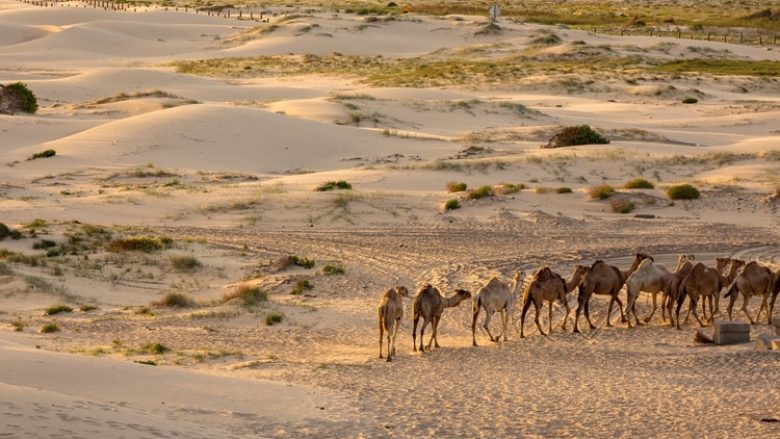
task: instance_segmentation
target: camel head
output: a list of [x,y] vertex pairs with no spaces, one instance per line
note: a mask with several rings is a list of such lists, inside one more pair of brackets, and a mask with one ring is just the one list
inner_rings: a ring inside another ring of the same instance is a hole
[[577,265],[575,268],[574,274],[575,278],[576,276],[580,276],[584,278],[589,272],[590,271],[590,267],[583,265]]
[[743,260],[737,259],[730,259],[729,268],[729,272],[735,272],[739,270],[744,267],[747,263]]
[[716,260],[716,268],[718,272],[723,273],[724,273],[727,267],[731,260],[730,258],[726,257],[717,257]]
[[472,297],[472,295],[469,291],[461,289],[456,289],[455,293],[461,301],[466,300]]
[[654,262],[654,258],[651,256],[647,254],[641,253],[636,253],[635,257],[638,262],[640,262],[646,259],[648,259]]
[[396,286],[395,291],[396,289],[397,294],[402,297],[409,297],[408,294],[408,290],[406,287],[402,286]]

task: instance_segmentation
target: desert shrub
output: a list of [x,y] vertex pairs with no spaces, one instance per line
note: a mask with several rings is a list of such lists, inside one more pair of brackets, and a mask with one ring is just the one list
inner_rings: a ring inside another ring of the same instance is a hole
[[29,157],[28,160],[33,160],[41,158],[47,158],[52,157],[56,155],[56,151],[52,149],[48,149],[41,152],[36,153]]
[[684,200],[697,199],[700,197],[700,193],[698,189],[693,186],[689,184],[678,185],[672,186],[667,189],[667,193],[670,199],[675,200]]
[[594,186],[588,189],[589,196],[593,199],[597,199],[602,200],[610,197],[615,193],[615,189],[611,186],[607,184],[600,185]]
[[166,307],[184,308],[194,306],[195,302],[192,298],[182,293],[172,292],[167,294],[158,301],[153,302],[153,305],[157,306]]
[[572,193],[572,189],[568,187],[558,187],[560,188],[556,188],[555,191],[556,193],[561,194]]
[[243,306],[248,307],[258,306],[261,303],[267,301],[267,293],[263,291],[258,287],[245,284],[240,284],[233,292],[227,293],[223,296],[224,301],[226,302],[234,300],[239,300]]
[[537,187],[533,190],[538,194],[547,194],[553,191],[553,189],[549,187]]
[[57,246],[56,242],[46,239],[42,239],[42,240],[33,244],[32,248],[35,249],[46,249],[50,248],[55,247]]
[[502,183],[495,188],[495,192],[499,194],[504,195],[516,193],[528,187],[524,184],[520,183],[521,184],[507,183]]
[[624,214],[629,213],[634,210],[636,206],[634,202],[629,200],[613,200],[610,204],[613,212],[618,213]]
[[79,309],[83,312],[86,312],[98,309],[99,308],[95,305],[89,304],[83,304],[85,305],[81,305]]
[[9,228],[6,224],[0,222],[0,242],[7,237],[9,237],[12,239],[19,239],[23,236],[20,231]]
[[345,269],[341,266],[332,265],[328,264],[328,265],[324,266],[322,270],[325,275],[338,275],[345,274]]
[[339,181],[329,181],[322,184],[315,189],[318,191],[329,191],[335,189],[340,189],[344,190],[348,189],[352,189],[352,185],[343,179]]
[[447,200],[444,204],[444,210],[447,211],[451,210],[458,209],[461,207],[460,201],[457,199],[449,199],[451,200]]
[[593,144],[607,144],[611,142],[588,125],[573,126],[565,127],[551,138],[545,148],[553,148],[569,146]]
[[15,332],[22,332],[27,325],[20,319],[19,319],[12,321],[11,324],[13,327]]
[[282,322],[283,318],[284,318],[283,314],[282,314],[278,312],[272,312],[268,314],[267,314],[265,318],[265,324],[268,326],[272,326],[278,323]]
[[63,270],[62,269],[59,265],[56,265],[53,269],[53,275],[56,276],[63,276],[64,274]]
[[61,331],[56,323],[47,323],[41,327],[40,332],[45,334],[47,333],[51,333]]
[[37,99],[33,92],[27,87],[27,85],[21,82],[17,82],[4,86],[6,96],[10,95],[11,99],[17,102],[16,104],[21,111],[28,113],[34,113],[38,110]]
[[465,182],[451,182],[447,183],[447,188],[448,192],[461,192],[466,190],[468,186]]
[[107,245],[108,251],[113,252],[136,251],[140,251],[148,253],[159,251],[171,244],[165,244],[171,240],[168,237],[166,242],[164,239],[152,237],[129,237],[131,238],[118,239],[110,241]]
[[315,262],[313,259],[293,255],[289,256],[290,262],[293,266],[294,265],[309,269],[315,266]]
[[682,103],[687,104],[694,104],[698,102],[698,99],[697,99],[693,97],[687,97],[682,100]]
[[301,279],[296,282],[296,286],[295,287],[291,292],[291,294],[295,295],[299,295],[303,293],[304,291],[313,289],[314,288],[314,284],[305,279]]
[[641,178],[636,178],[632,180],[625,183],[624,186],[625,189],[652,189],[655,187],[653,183],[645,179]]
[[45,310],[44,314],[47,315],[53,315],[65,312],[72,312],[72,308],[66,305],[56,305],[50,307]]
[[201,267],[202,263],[196,258],[191,256],[181,255],[171,255],[169,259],[173,268],[178,271],[183,272],[191,272]]
[[146,353],[156,355],[161,355],[170,350],[169,348],[159,343],[149,343],[145,345],[140,348],[141,353]]
[[136,363],[145,365],[156,366],[158,366],[157,365],[156,361],[152,360],[137,360],[133,362]]
[[480,199],[481,198],[494,196],[494,191],[492,186],[485,185],[478,188],[470,190],[467,194],[466,198],[470,200]]

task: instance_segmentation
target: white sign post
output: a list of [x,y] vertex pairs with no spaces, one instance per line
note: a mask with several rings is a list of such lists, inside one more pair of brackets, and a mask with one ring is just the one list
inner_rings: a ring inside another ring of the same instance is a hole
[[490,6],[489,10],[489,14],[492,22],[496,22],[501,12],[499,7],[498,4],[494,4]]

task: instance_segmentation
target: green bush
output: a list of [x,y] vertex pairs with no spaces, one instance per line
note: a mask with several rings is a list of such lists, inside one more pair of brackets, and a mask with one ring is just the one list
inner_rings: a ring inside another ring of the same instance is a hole
[[46,249],[50,248],[55,247],[57,246],[56,242],[46,239],[42,239],[42,240],[33,244],[32,248],[35,249]]
[[494,196],[494,191],[492,187],[486,185],[478,188],[470,190],[467,195],[466,198],[470,200],[480,199],[481,198]]
[[18,101],[19,109],[24,112],[29,113],[34,113],[38,110],[37,99],[33,92],[27,87],[27,85],[21,82],[17,82],[5,86],[6,94],[9,94],[14,100]]
[[618,213],[624,214],[629,213],[635,209],[635,203],[629,200],[613,200],[610,204],[613,212]]
[[117,239],[112,241],[107,244],[108,251],[112,252],[135,251],[140,251],[148,253],[159,251],[171,244],[165,244],[167,242],[171,242],[169,238],[165,241],[163,239],[151,237],[129,237],[131,238]]
[[194,300],[188,296],[182,293],[172,292],[167,294],[161,299],[153,303],[153,305],[165,307],[185,308],[193,306],[196,304]]
[[632,180],[625,183],[624,186],[625,189],[652,189],[655,187],[653,183],[645,179],[641,178],[636,178]]
[[693,97],[687,97],[682,100],[682,103],[687,104],[694,104],[698,102],[698,99],[697,99]]
[[159,343],[149,343],[141,347],[141,352],[156,355],[161,355],[170,350],[169,348]]
[[670,199],[675,200],[683,200],[698,199],[700,196],[700,191],[693,186],[689,184],[678,185],[672,186],[667,189],[667,193]]
[[461,207],[460,203],[458,199],[450,199],[445,202],[444,206],[444,210],[447,211],[451,210],[458,209]]
[[461,192],[466,190],[468,186],[465,182],[451,182],[447,183],[447,190],[450,192]]
[[502,195],[506,195],[516,193],[528,187],[524,184],[520,183],[521,184],[507,183],[502,183],[495,188],[495,192]]
[[0,242],[7,237],[9,237],[16,240],[21,238],[22,236],[21,232],[10,228],[4,223],[0,223]]
[[223,296],[224,302],[226,302],[237,299],[246,307],[252,307],[257,306],[261,303],[267,301],[267,293],[263,291],[258,287],[254,286],[250,286],[246,284],[242,284],[237,287],[235,291],[227,293]]
[[272,326],[275,324],[282,322],[284,316],[280,313],[276,312],[272,312],[268,314],[267,314],[265,318],[265,322],[267,326]]
[[79,309],[83,312],[86,312],[98,309],[99,308],[95,305],[87,304],[83,304],[85,305],[81,305]]
[[589,188],[588,193],[592,199],[597,199],[602,200],[610,197],[615,193],[615,189],[611,186],[607,184],[602,184]]
[[46,309],[44,313],[46,315],[53,315],[65,312],[72,312],[72,308],[66,305],[56,305]]
[[315,261],[312,259],[306,258],[293,255],[289,257],[290,263],[294,265],[309,269],[315,266]]
[[555,192],[559,194],[561,194],[572,193],[572,189],[568,187],[558,187],[560,188],[556,188]]
[[329,181],[320,185],[315,189],[318,191],[330,191],[334,189],[341,189],[343,190],[352,189],[352,185],[343,179],[339,181]]
[[552,148],[569,146],[593,144],[608,144],[610,141],[587,125],[580,125],[578,126],[573,126],[565,127],[559,132],[553,136],[546,146],[548,148]]
[[41,158],[47,158],[52,157],[56,155],[56,151],[52,149],[47,149],[47,150],[33,154],[32,156],[27,159],[29,160],[33,160]]
[[202,263],[197,259],[195,257],[183,255],[171,255],[169,259],[174,269],[181,272],[190,272],[194,271],[202,266]]
[[305,279],[301,279],[296,282],[296,286],[295,287],[291,292],[290,294],[297,295],[301,295],[304,291],[313,289],[314,288],[314,284]]
[[51,333],[61,331],[56,323],[47,323],[41,327],[40,332],[45,334],[47,333]]
[[338,275],[345,274],[345,270],[344,268],[340,266],[333,265],[327,264],[329,265],[324,266],[322,270],[325,275]]

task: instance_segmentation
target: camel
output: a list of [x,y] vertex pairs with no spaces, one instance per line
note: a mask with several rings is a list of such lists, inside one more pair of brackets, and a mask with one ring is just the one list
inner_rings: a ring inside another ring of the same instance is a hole
[[[680,285],[677,300],[677,305],[675,317],[676,321],[676,328],[680,330],[679,313],[686,296],[689,297],[689,314],[692,310],[694,316],[701,327],[705,326],[699,316],[696,308],[699,297],[704,297],[703,304],[708,299],[710,310],[710,321],[714,320],[715,311],[719,306],[719,300],[720,292],[725,284],[725,277],[717,269],[711,268],[706,266],[701,262],[694,265],[690,272],[683,280]],[[707,321],[706,310],[703,306],[703,318]],[[713,309],[713,297],[715,300],[715,309]]]
[[589,269],[579,286],[578,299],[578,306],[575,313],[575,323],[574,332],[579,334],[578,321],[580,313],[584,308],[585,316],[591,329],[596,329],[589,318],[589,302],[592,294],[607,295],[611,296],[606,319],[606,327],[612,327],[610,319],[613,303],[617,302],[620,310],[622,322],[627,322],[623,310],[623,305],[618,295],[627,277],[634,273],[643,260],[652,258],[646,254],[637,253],[631,266],[628,270],[624,272],[613,266],[607,264],[601,260],[597,260]]
[[[643,319],[646,324],[650,322],[657,309],[657,296],[659,292],[665,295],[673,281],[673,276],[671,272],[663,266],[654,262],[653,258],[649,258],[642,261],[635,272],[630,275],[626,280],[627,294],[626,313],[628,318],[628,326],[631,327],[630,317],[632,313],[638,326],[642,325],[639,320],[636,314],[635,303],[641,291],[652,293],[652,309],[649,315]],[[662,318],[665,322],[665,317],[662,310]]]
[[438,343],[437,334],[438,325],[444,309],[458,306],[462,302],[472,297],[471,293],[465,290],[457,289],[454,295],[447,297],[443,297],[438,289],[429,284],[421,289],[414,299],[413,306],[413,345],[414,351],[417,351],[416,336],[418,322],[421,316],[423,318],[423,322],[420,332],[420,340],[419,351],[424,352],[423,341],[424,330],[430,321],[432,325],[432,335],[427,345],[427,349],[430,350],[432,341],[437,349],[440,347]]
[[724,267],[723,272],[725,276],[727,285],[731,285],[738,274],[740,269],[746,265],[745,260],[727,258],[723,258],[726,262],[726,267]]
[[[476,322],[481,309],[484,307],[486,314],[483,327],[489,336],[491,341],[498,342],[503,335],[504,342],[508,339],[506,334],[508,314],[512,312],[515,301],[522,284],[524,273],[518,270],[514,275],[511,287],[496,277],[490,279],[487,284],[479,289],[473,300],[472,309],[472,340],[473,346],[477,346],[475,335]],[[492,317],[495,312],[501,313],[502,333],[498,337],[494,337],[489,329],[489,324]]]
[[743,267],[730,285],[725,297],[730,297],[729,302],[728,309],[729,320],[732,320],[732,312],[733,306],[739,291],[743,296],[743,303],[741,308],[752,324],[756,323],[747,310],[747,305],[751,297],[760,295],[763,296],[761,307],[757,315],[758,319],[762,308],[767,308],[768,323],[771,324],[771,308],[767,303],[771,295],[773,295],[774,283],[774,272],[752,260]]
[[535,305],[535,322],[539,330],[542,335],[547,335],[542,329],[539,322],[540,309],[543,305],[544,301],[548,302],[549,309],[548,328],[548,333],[552,333],[552,311],[553,303],[556,299],[564,306],[566,313],[562,323],[562,329],[566,332],[566,326],[570,311],[568,303],[567,294],[577,287],[584,276],[589,271],[587,266],[578,265],[575,269],[569,282],[566,282],[559,274],[552,272],[549,267],[544,267],[536,273],[524,293],[522,305],[521,324],[520,322],[521,333],[520,337],[524,339],[524,320],[531,303]]
[[[668,312],[670,323],[673,327],[675,324],[673,318],[673,305],[677,300],[679,296],[679,287],[685,277],[687,277],[693,267],[693,261],[695,261],[695,256],[691,254],[678,255],[678,262],[676,267],[672,274],[668,288],[664,293],[664,298],[661,300],[666,304],[665,308]],[[665,322],[665,317],[662,313],[662,316]]]
[[377,312],[379,323],[379,358],[383,358],[382,351],[382,344],[383,332],[387,330],[387,362],[392,361],[392,357],[395,353],[395,341],[398,327],[403,316],[403,307],[402,298],[408,297],[408,291],[406,287],[398,286],[397,287],[388,289],[383,293],[377,308]]

